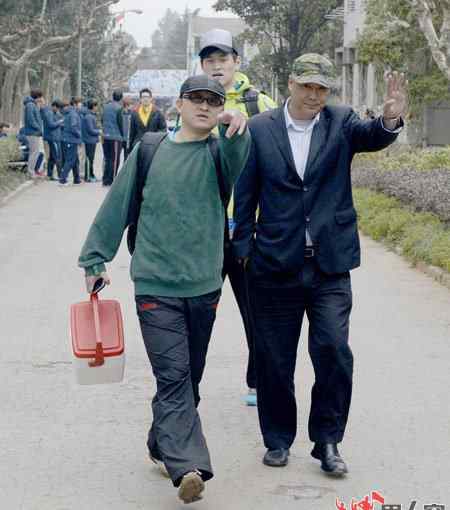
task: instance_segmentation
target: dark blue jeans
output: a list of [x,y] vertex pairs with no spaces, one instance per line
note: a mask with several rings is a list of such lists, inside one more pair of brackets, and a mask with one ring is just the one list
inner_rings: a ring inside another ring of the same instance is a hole
[[290,448],[295,438],[297,427],[297,411],[294,381],[297,351],[303,318],[306,311],[309,322],[308,348],[315,374],[308,428],[311,442],[340,442],[343,438],[349,411],[352,389],[353,356],[348,344],[350,311],[352,307],[352,293],[349,273],[329,276],[321,272],[313,259],[307,259],[298,279],[282,286],[264,286],[263,282],[250,279],[250,300],[254,316],[256,363],[259,419],[266,449]]
[[157,384],[157,392],[152,401],[153,421],[149,432],[147,445],[152,456],[163,461],[175,486],[179,485],[183,475],[197,469],[201,472],[203,480],[209,480],[213,475],[210,458],[197,407],[200,401],[199,386],[204,370],[207,352],[220,296],[220,290],[202,296],[185,298],[173,298],[153,296],[136,296],[137,312],[146,349]]
[[71,170],[73,171],[73,179],[75,184],[80,182],[79,168],[78,155],[78,145],[76,144],[62,142],[62,148],[64,156],[64,165],[61,171],[60,182],[66,184],[68,175]]

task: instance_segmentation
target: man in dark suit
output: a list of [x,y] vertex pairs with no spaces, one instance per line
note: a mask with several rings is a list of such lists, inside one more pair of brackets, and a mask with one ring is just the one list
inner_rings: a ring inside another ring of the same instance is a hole
[[355,153],[380,150],[394,142],[403,124],[401,116],[406,108],[405,76],[394,73],[387,77],[388,91],[382,118],[362,121],[350,107],[326,105],[335,74],[333,63],[318,54],[306,54],[295,60],[289,82],[290,97],[283,107],[253,117],[249,123],[253,143],[248,163],[235,188],[235,212],[236,226],[233,242],[236,257],[247,268],[250,284],[250,299],[255,326],[258,410],[263,438],[267,451],[262,462],[270,466],[285,466],[288,461],[289,449],[296,436],[297,416],[294,383],[296,356],[302,321],[305,311],[309,320],[309,350],[315,373],[309,422],[309,436],[314,445],[311,455],[321,461],[322,470],[337,477],[347,473],[347,466],[336,448],[343,438],[351,401],[353,358],[348,339],[352,295],[349,271],[360,265],[360,247],[351,186],[351,162]]
[[151,132],[166,131],[167,128],[164,116],[152,103],[152,92],[146,88],[140,91],[140,103],[136,110],[131,113],[130,130],[129,136],[131,149],[140,141],[146,132]]

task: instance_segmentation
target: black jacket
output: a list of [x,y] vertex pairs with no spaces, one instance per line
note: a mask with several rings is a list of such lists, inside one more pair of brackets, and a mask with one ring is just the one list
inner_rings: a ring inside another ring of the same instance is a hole
[[147,126],[143,124],[138,111],[133,111],[131,115],[130,128],[130,147],[132,148],[141,140],[143,135],[147,132],[166,131],[167,128],[165,119],[163,114],[158,110],[153,107]]
[[[360,246],[357,225],[357,215],[353,204],[351,184],[351,162],[355,153],[383,149],[394,141],[398,135],[384,130],[380,119],[362,121],[350,107],[336,106],[327,106],[321,113],[320,119],[313,130],[309,155],[303,181],[296,170],[289,142],[283,107],[254,116],[249,122],[253,142],[248,162],[235,188],[235,209],[234,216],[236,223],[233,239],[233,247],[236,257],[250,257],[250,273],[256,278],[271,280],[288,279],[298,274],[304,262],[305,230],[307,226],[316,249],[316,259],[321,270],[328,274],[343,273],[360,265]],[[258,221],[254,217],[258,206],[259,212]]]

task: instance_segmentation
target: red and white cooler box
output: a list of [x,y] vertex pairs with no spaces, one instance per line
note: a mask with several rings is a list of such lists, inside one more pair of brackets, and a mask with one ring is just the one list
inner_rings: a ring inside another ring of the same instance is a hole
[[71,331],[75,373],[77,383],[84,385],[120,382],[123,381],[125,361],[123,326],[121,310],[119,302],[115,300],[99,300],[97,294],[91,294],[90,301],[73,304],[71,308]]

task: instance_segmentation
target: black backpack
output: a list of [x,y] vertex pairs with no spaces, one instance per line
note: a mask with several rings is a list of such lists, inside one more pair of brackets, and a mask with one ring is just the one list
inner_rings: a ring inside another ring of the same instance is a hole
[[[128,213],[127,224],[128,228],[127,233],[127,242],[129,253],[132,255],[135,249],[135,244],[137,232],[137,227],[143,195],[143,191],[151,166],[153,158],[160,144],[166,137],[168,133],[156,132],[148,132],[143,137],[138,151],[136,180],[132,192]],[[224,247],[225,257],[230,252],[231,248],[229,229],[229,223],[227,211],[228,206],[231,196],[231,190],[227,189],[225,181],[223,177],[218,143],[218,139],[210,135],[208,139],[208,146],[214,161],[221,200],[225,211],[224,242]]]
[[260,113],[258,103],[259,93],[257,90],[250,88],[245,91],[241,100],[239,101],[245,103],[245,105],[248,117],[250,118],[255,115]]

